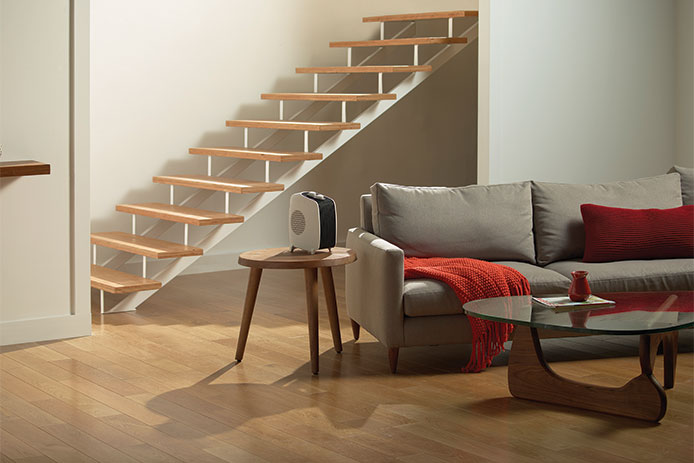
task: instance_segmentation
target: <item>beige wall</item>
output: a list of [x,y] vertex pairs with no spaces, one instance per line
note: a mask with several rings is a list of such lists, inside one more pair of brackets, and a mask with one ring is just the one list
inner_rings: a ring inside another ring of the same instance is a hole
[[676,62],[675,75],[676,107],[676,124],[675,128],[676,138],[676,164],[683,166],[694,167],[694,0],[675,0],[675,58]]
[[[477,8],[477,1],[435,0],[424,5],[418,1],[326,2],[317,0],[238,2],[216,0],[171,2],[160,0],[141,2],[110,0],[92,4],[92,231],[130,230],[130,216],[114,212],[115,203],[137,201],[168,201],[168,188],[150,183],[153,174],[206,173],[205,159],[187,155],[188,146],[242,144],[242,131],[224,128],[226,118],[277,118],[278,103],[259,100],[259,93],[274,91],[312,91],[312,76],[294,74],[295,66],[345,64],[346,50],[328,48],[328,41],[377,38],[379,25],[361,23],[362,16],[392,13]],[[349,227],[358,224],[358,198],[376,180],[416,183],[459,185],[476,181],[476,46],[470,47],[398,104],[272,204],[189,269],[194,272],[229,267],[238,251],[251,248],[283,245],[287,243],[286,215],[289,193],[305,189],[318,190],[336,197],[341,238]],[[445,35],[445,21],[420,26]],[[243,174],[251,178],[262,178],[262,164]],[[221,194],[204,206],[217,209],[224,206]],[[376,78],[371,76],[362,89],[375,92]],[[300,108],[302,103],[287,103],[286,115]],[[403,62],[411,59],[411,47],[403,47]],[[325,114],[329,121],[340,115],[333,108]],[[261,131],[251,131],[251,144],[261,137]],[[321,78],[321,88],[335,79]],[[181,240],[178,231],[167,237]],[[215,167],[224,165],[224,160],[215,160]],[[152,223],[141,219],[142,228]],[[100,259],[110,254],[100,250]],[[293,149],[301,149],[298,138]],[[283,169],[273,166],[273,174]]]
[[89,194],[88,129],[88,1],[75,1],[75,54],[77,66],[73,75],[79,86],[75,94],[75,133],[71,133],[70,49],[69,32],[70,4],[69,0],[0,0],[0,38],[0,140],[4,160],[35,159],[51,164],[51,175],[0,179],[0,345],[89,334],[90,330],[88,275],[89,270],[88,225]]
[[[675,75],[674,0],[613,0],[609,1],[587,0],[490,0],[490,84],[489,147],[490,179],[492,183],[531,179],[564,182],[598,182],[647,176],[666,172],[675,163],[675,98],[691,98],[691,77],[680,85],[689,87],[689,96],[674,94]],[[688,127],[683,129],[691,139],[691,115]],[[691,63],[691,42],[688,56]]]

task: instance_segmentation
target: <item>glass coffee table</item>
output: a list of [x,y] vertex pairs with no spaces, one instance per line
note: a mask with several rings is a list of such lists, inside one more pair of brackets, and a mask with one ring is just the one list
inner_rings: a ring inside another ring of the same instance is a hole
[[[508,384],[513,397],[569,406],[657,422],[665,415],[667,398],[663,388],[653,375],[653,367],[658,347],[662,342],[665,367],[664,388],[674,387],[678,330],[694,327],[694,291],[681,292],[601,293],[596,295],[617,302],[615,307],[559,313],[532,302],[531,296],[516,296],[485,299],[468,302],[462,307],[468,316],[515,325],[508,367]],[[641,373],[620,388],[613,388],[587,384],[563,378],[553,371],[544,359],[537,329],[561,330],[574,333],[618,335],[640,335],[640,346],[639,350]]]

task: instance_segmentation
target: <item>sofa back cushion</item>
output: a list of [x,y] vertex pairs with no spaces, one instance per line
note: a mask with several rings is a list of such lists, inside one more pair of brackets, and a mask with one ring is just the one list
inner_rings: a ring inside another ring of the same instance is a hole
[[557,261],[583,257],[585,234],[580,209],[581,204],[590,203],[604,206],[628,208],[674,208],[682,205],[679,174],[673,173],[653,177],[602,184],[566,184],[533,182],[532,189],[533,214],[537,264],[544,265]]
[[370,194],[368,195],[362,195],[360,198],[360,228],[370,233],[374,233],[372,222],[372,198]]
[[690,168],[675,166],[669,172],[675,172],[679,174],[680,178],[682,201],[684,205],[694,205],[694,168]]
[[378,183],[371,186],[372,200],[372,223],[375,234],[403,249],[406,256],[427,257],[466,257],[487,260],[512,260],[535,263],[535,255],[532,226],[531,182],[485,186],[472,186],[452,188],[440,187],[415,187]]

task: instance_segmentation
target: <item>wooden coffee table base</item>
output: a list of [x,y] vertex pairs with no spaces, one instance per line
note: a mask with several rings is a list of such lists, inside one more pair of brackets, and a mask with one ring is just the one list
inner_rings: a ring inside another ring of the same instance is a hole
[[557,404],[657,422],[664,416],[667,405],[667,398],[664,390],[653,375],[653,366],[658,346],[662,340],[664,345],[665,375],[666,387],[673,387],[677,350],[677,331],[651,335],[640,335],[640,353],[641,373],[622,387],[615,388],[592,385],[574,381],[564,378],[555,373],[546,362],[542,352],[537,329],[524,326],[516,326],[509,360],[508,375],[509,390],[514,397],[549,403]]

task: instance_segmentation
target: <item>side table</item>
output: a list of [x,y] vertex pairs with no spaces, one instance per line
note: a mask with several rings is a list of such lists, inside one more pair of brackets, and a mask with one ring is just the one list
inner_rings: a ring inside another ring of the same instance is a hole
[[291,253],[289,248],[275,248],[250,251],[242,253],[239,258],[239,264],[250,268],[250,273],[244,306],[244,310],[240,330],[235,358],[240,362],[244,353],[263,269],[304,269],[307,306],[307,311],[311,365],[313,374],[317,374],[319,369],[318,350],[318,269],[320,269],[323,282],[328,314],[334,346],[338,353],[342,351],[342,347],[332,267],[346,265],[356,260],[356,253],[351,249],[335,247],[329,251],[321,250],[317,251],[313,254],[298,249]]

